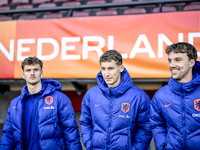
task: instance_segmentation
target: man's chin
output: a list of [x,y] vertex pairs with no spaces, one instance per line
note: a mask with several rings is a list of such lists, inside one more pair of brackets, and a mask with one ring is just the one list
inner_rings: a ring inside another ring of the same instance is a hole
[[176,76],[172,76],[173,79],[176,80],[181,80]]
[[29,83],[31,85],[35,85],[41,81],[33,81],[31,82],[26,82]]

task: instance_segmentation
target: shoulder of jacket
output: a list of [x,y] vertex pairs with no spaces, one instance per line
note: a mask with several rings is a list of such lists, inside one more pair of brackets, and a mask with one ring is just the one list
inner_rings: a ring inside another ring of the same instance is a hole
[[11,100],[11,103],[16,103],[22,100],[22,95],[20,95]]

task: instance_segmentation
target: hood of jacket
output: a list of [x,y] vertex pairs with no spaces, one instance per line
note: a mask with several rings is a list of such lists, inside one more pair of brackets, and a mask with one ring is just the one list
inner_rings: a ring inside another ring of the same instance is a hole
[[200,85],[200,61],[197,61],[194,66],[193,69],[193,78],[190,82],[184,83],[179,82],[171,77],[168,84],[169,84],[170,89],[175,93],[179,95],[183,92],[185,93],[189,93],[193,91],[195,89]]
[[[42,85],[46,85],[46,87],[42,95],[43,96],[49,94],[54,91],[57,90],[61,91],[61,85],[58,81],[51,79],[43,79],[41,80],[42,84]],[[28,91],[27,84],[22,88],[21,93],[21,98],[23,99],[28,93]]]
[[132,79],[131,78],[128,72],[124,66],[124,69],[121,74],[121,80],[119,84],[117,86],[113,87],[108,87],[104,79],[101,70],[97,75],[97,82],[100,88],[103,92],[104,94],[109,95],[110,93],[111,92],[113,96],[117,96],[116,97],[123,94],[126,91],[130,88],[133,87]]

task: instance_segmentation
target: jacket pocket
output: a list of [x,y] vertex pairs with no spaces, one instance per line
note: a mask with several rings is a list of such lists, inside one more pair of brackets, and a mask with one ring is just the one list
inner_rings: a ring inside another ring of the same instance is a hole
[[111,149],[120,150],[130,150],[132,148],[131,139],[131,132],[129,127],[126,128],[118,131],[116,133],[111,136]]

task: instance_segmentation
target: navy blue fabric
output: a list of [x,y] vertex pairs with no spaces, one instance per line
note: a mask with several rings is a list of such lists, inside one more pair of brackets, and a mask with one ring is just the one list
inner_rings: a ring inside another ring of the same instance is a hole
[[151,117],[150,121],[151,127],[153,134],[155,143],[158,150],[164,150],[162,149],[171,150],[200,150],[200,143],[199,145],[200,138],[200,110],[198,110],[198,106],[200,108],[200,92],[200,62],[196,62],[195,66],[193,68],[193,78],[190,82],[186,83],[182,83],[178,82],[171,77],[168,84],[156,92],[152,100],[151,105]]
[[88,90],[84,97],[82,102],[80,122],[81,128],[81,133],[83,142],[87,150],[114,150],[120,149],[135,150],[135,149],[142,150],[147,150],[151,139],[151,133],[149,130],[149,124],[150,102],[149,98],[145,92],[138,88],[134,86],[131,79],[129,74],[125,68],[121,75],[121,82],[115,87],[108,88],[108,87],[104,80],[101,71],[97,75],[97,79],[98,85]]
[[[77,123],[75,119],[75,114],[69,99],[65,94],[61,92],[61,84],[55,80],[49,79],[43,79],[42,82],[47,85],[40,98],[38,101],[38,109],[37,113],[38,121],[39,143],[42,150],[54,149],[57,150],[82,150],[80,139]],[[22,90],[21,95],[12,100],[8,110],[8,112],[4,126],[2,131],[2,135],[0,145],[0,149],[12,150],[16,149],[17,150],[23,150],[22,130],[23,122],[23,108],[24,100],[27,96],[27,86],[24,86]],[[52,98],[51,104],[49,101],[49,98]]]
[[[38,93],[32,94],[27,93],[26,99],[25,97],[24,99],[23,116],[23,131],[22,129],[23,137],[23,144],[24,150],[40,150],[39,138],[38,125],[38,101],[41,97],[46,87],[46,84],[42,83],[42,88]],[[26,90],[28,91],[27,88]]]

